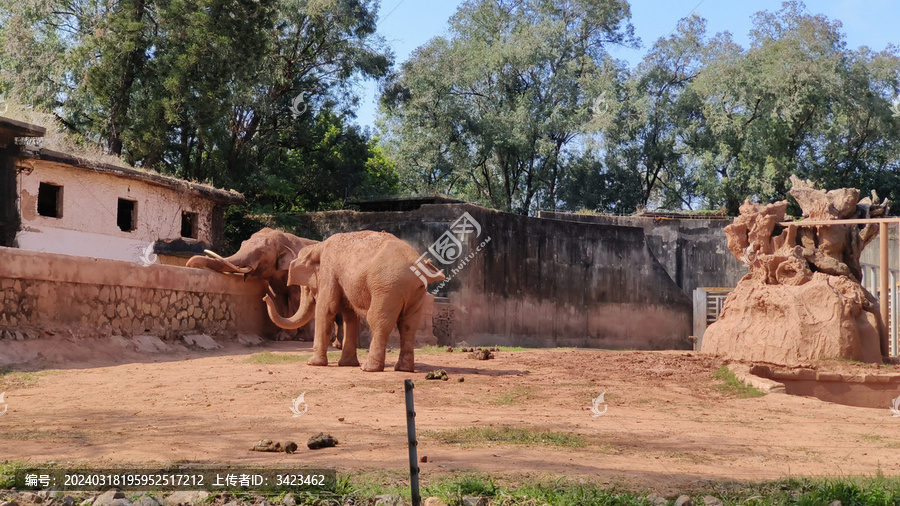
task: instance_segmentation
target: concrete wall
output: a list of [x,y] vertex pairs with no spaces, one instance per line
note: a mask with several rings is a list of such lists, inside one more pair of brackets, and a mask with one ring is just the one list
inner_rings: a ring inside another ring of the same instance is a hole
[[[21,171],[18,177],[19,195],[19,210],[23,227],[16,237],[19,247],[24,249],[132,261],[137,261],[147,246],[158,239],[171,239],[181,237],[182,211],[195,212],[199,218],[197,240],[212,245],[214,225],[213,219],[215,203],[198,195],[152,184],[148,182],[37,159],[24,159],[19,161]],[[37,210],[38,190],[41,182],[62,186],[62,216],[58,218],[39,215]],[[136,229],[128,232],[122,231],[117,224],[118,198],[136,201]]]
[[672,279],[689,297],[697,287],[734,287],[741,278],[749,272],[748,268],[735,259],[728,250],[724,227],[732,223],[733,218],[663,218],[636,216],[611,216],[583,215],[541,211],[541,217],[586,223],[639,227],[644,230],[650,250]]
[[33,335],[46,331],[78,334],[87,336],[108,335],[129,336],[148,333],[163,337],[200,333],[215,335],[233,335],[239,333],[270,335],[276,330],[268,321],[262,300],[264,286],[262,282],[196,269],[155,265],[145,267],[120,261],[34,252],[10,248],[0,248],[0,337],[18,331]]
[[338,211],[295,215],[283,224],[299,235],[319,240],[334,233],[359,230],[382,230],[395,234],[423,253],[467,212],[481,229],[478,235],[470,223],[457,259],[444,265],[432,253],[427,256],[451,278],[440,289],[438,284],[429,285],[430,292],[448,297],[435,302],[434,331],[442,345],[464,342],[474,345],[571,346],[609,348],[660,349],[689,349],[691,328],[691,301],[669,277],[649,249],[642,228],[601,225],[526,217],[493,211],[467,204],[427,205],[411,212],[368,212]]

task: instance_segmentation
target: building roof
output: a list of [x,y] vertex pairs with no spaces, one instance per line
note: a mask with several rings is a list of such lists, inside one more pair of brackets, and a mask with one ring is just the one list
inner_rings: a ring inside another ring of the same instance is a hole
[[[38,160],[61,165],[70,168],[90,171],[96,173],[103,173],[124,178],[141,181],[154,185],[176,190],[194,193],[213,201],[225,204],[237,204],[244,201],[244,196],[235,191],[229,191],[218,189],[212,186],[199,183],[195,183],[149,171],[124,166],[120,166],[89,160],[72,154],[46,149],[23,148],[20,153],[21,158]],[[0,147],[5,147],[14,143],[16,137],[43,137],[46,132],[45,128],[4,117],[0,117]]]

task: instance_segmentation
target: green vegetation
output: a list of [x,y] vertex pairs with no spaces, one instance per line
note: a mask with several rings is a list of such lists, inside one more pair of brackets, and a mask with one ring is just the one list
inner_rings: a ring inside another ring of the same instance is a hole
[[[296,355],[279,353],[274,353],[267,351],[266,352],[256,353],[244,360],[245,363],[274,365],[278,364],[301,363],[305,363],[311,356],[311,354],[300,354]],[[339,359],[341,355],[341,351],[331,351],[326,354],[329,361],[335,361]],[[366,354],[366,350],[358,350],[358,355],[360,359],[364,358]]]
[[[451,506],[459,506],[466,495],[490,498],[492,506],[531,506],[536,505],[563,506],[647,506],[651,504],[646,497],[650,490],[630,489],[620,486],[602,486],[583,479],[561,478],[556,480],[492,476],[481,473],[462,473],[434,477],[422,476],[422,498],[436,496]],[[839,499],[844,505],[865,506],[891,506],[900,502],[900,477],[862,477],[785,479],[758,483],[716,483],[690,487],[669,496],[670,503],[679,494],[689,494],[699,506],[706,495],[717,497],[727,506],[822,506]],[[376,471],[364,473],[341,474],[332,488],[316,495],[299,494],[295,496],[297,504],[318,505],[349,504],[371,504],[376,496],[385,494],[401,497],[408,503],[410,499],[408,475],[400,472]],[[35,466],[23,461],[0,463],[0,490],[12,487],[15,471]],[[232,498],[242,504],[257,504],[262,497],[238,491]],[[284,493],[266,496],[270,504],[281,503]],[[83,492],[72,492],[78,502],[89,495]],[[144,493],[127,492],[127,498],[134,500]],[[70,467],[58,464],[41,464],[41,468]],[[149,495],[161,499],[167,494],[150,491]]]
[[524,403],[534,399],[534,393],[535,389],[530,387],[520,387],[514,387],[510,390],[500,395],[493,403],[497,405],[510,405]]
[[738,379],[735,375],[727,366],[724,365],[714,373],[714,378],[724,382],[716,386],[720,392],[741,398],[747,398],[760,397],[766,394],[752,386],[746,384]]
[[245,360],[246,363],[263,364],[280,364],[304,362],[312,355],[307,354],[299,355],[292,355],[276,353],[265,351],[266,352],[256,353],[252,355]]
[[590,445],[590,441],[580,434],[545,431],[540,431],[522,427],[489,427],[474,427],[426,432],[422,434],[422,438],[437,440],[446,444],[455,444],[465,446],[474,446],[496,444],[519,444],[570,447],[584,447]]
[[62,371],[54,370],[46,370],[29,372],[23,371],[16,371],[10,368],[0,368],[0,386],[5,387],[10,387],[14,386],[19,388],[31,386],[37,383],[41,377],[62,374]]
[[[290,226],[292,213],[343,208],[349,199],[405,194],[445,194],[509,212],[533,214],[540,209],[627,213],[643,208],[723,210],[734,215],[745,198],[766,202],[786,197],[788,174],[795,173],[827,188],[848,186],[900,200],[900,120],[891,102],[900,84],[900,48],[849,48],[839,20],[830,20],[795,0],[755,15],[747,49],[737,44],[729,32],[711,34],[698,14],[681,20],[674,32],[649,43],[643,60],[634,66],[610,56],[612,46],[636,46],[628,0],[475,0],[464,2],[450,19],[446,36],[435,36],[395,68],[390,45],[377,31],[380,3],[369,0],[199,0],[194,2],[53,0],[25,0],[0,4],[0,87],[13,117],[42,124],[51,131],[48,146],[97,154],[105,162],[117,155],[130,165],[243,192],[248,202],[225,213],[229,250],[264,224]],[[375,130],[362,129],[353,122],[358,101],[354,86],[365,79],[382,81],[381,116]]]

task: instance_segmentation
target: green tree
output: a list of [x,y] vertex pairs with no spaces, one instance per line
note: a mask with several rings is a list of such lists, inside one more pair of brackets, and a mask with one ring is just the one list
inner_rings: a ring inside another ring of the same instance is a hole
[[[335,188],[306,188],[298,192],[297,185],[326,183],[331,170],[344,195],[357,191],[352,185],[365,185],[370,149],[368,136],[348,126],[354,104],[353,85],[358,79],[383,77],[391,65],[391,54],[375,31],[378,3],[374,0],[116,0],[101,2],[85,0],[25,0],[0,6],[0,37],[4,42],[0,56],[0,80],[17,100],[55,113],[72,132],[104,145],[109,153],[121,154],[129,163],[248,192],[252,196],[266,196],[280,188],[291,193],[260,204],[266,207],[279,200],[286,210],[306,205],[297,194],[321,193],[324,197],[307,199],[308,205],[333,205]],[[297,166],[300,159],[305,163],[320,164],[320,179],[303,179],[317,166]],[[274,189],[259,190],[261,181],[275,177]],[[308,157],[310,146],[322,149],[321,156]]]
[[777,13],[761,12],[755,16],[750,48],[745,51],[722,35],[719,44],[711,44],[701,72],[690,84],[690,91],[700,98],[693,125],[687,125],[688,153],[696,162],[698,188],[709,206],[723,205],[733,214],[745,198],[769,201],[786,197],[788,177],[793,173],[825,183],[827,187],[855,186],[867,191],[877,182],[896,189],[897,144],[890,139],[897,139],[896,119],[889,118],[890,99],[897,87],[898,62],[895,47],[874,55],[866,48],[847,50],[839,24],[820,15],[805,14],[802,2],[785,2]]
[[560,200],[560,187],[579,155],[576,145],[590,119],[595,81],[602,80],[606,45],[634,43],[628,3],[623,0],[578,0],[562,3],[537,0],[479,0],[465,3],[450,21],[450,38],[437,37],[416,51],[384,90],[383,101],[385,142],[408,191],[446,193],[480,201],[495,208],[526,214],[540,207],[555,209]]

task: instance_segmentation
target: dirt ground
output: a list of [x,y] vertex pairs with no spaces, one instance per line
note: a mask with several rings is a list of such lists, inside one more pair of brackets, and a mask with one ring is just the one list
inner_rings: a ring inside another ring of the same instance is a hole
[[[761,481],[793,476],[900,475],[900,420],[887,409],[857,408],[783,394],[741,399],[719,391],[713,374],[723,363],[698,353],[584,350],[500,351],[493,360],[477,361],[458,351],[417,353],[415,373],[365,373],[354,367],[310,367],[304,363],[256,364],[249,357],[262,351],[307,357],[312,343],[274,342],[251,348],[233,343],[218,351],[202,352],[179,348],[163,354],[140,354],[111,348],[99,340],[53,343],[56,356],[76,356],[68,364],[0,376],[0,392],[6,392],[7,413],[0,417],[0,460],[87,463],[96,466],[184,463],[283,467],[325,466],[347,473],[408,469],[403,379],[414,378],[420,456],[428,456],[421,466],[423,479],[452,472],[475,470],[508,477],[562,477],[664,491],[701,486],[720,480]],[[509,426],[582,435],[590,444],[579,448],[539,445],[439,442],[433,431],[472,427]],[[301,443],[301,450],[294,455],[247,451],[262,438]],[[338,447],[313,451],[305,448],[306,439],[321,430],[339,439]],[[308,410],[298,418],[291,413],[292,400],[304,392]],[[445,368],[450,381],[425,381],[425,372]],[[603,392],[606,412],[592,417],[591,401]],[[391,366],[398,356],[395,351],[387,356]]]

